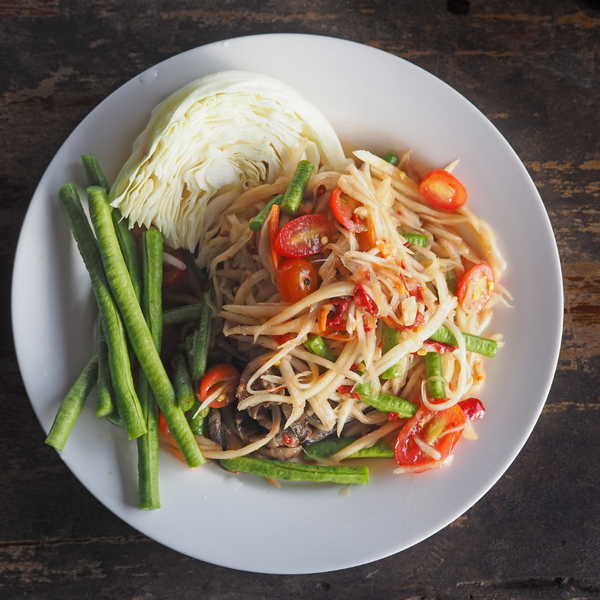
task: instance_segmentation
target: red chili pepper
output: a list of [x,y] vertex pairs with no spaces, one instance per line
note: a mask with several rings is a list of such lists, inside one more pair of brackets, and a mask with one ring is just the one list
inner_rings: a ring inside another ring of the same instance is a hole
[[360,397],[358,393],[352,391],[353,386],[351,385],[343,385],[339,387],[338,386],[337,392],[341,394],[349,394],[355,399],[360,401]]
[[454,352],[456,349],[456,347],[451,345],[433,341],[428,341],[423,343],[423,349],[429,352],[436,352],[440,354],[443,354],[447,352]]
[[354,299],[359,307],[365,312],[373,316],[378,316],[378,307],[374,300],[369,296],[364,288],[361,283],[356,283],[354,290]]
[[285,433],[282,436],[282,441],[284,445],[289,446],[293,445],[294,441],[292,437],[289,434]]
[[399,415],[398,413],[394,413],[390,412],[389,414],[388,412],[388,421],[395,421],[398,419]]
[[281,345],[291,340],[291,336],[288,334],[285,334],[281,335],[274,335],[272,336],[274,340],[279,344],[277,345]]
[[459,402],[457,406],[460,406],[464,413],[467,420],[482,419],[486,411],[482,403],[479,399],[475,398],[469,398],[469,399]]
[[337,298],[330,301],[333,306],[333,309],[329,311],[326,321],[326,328],[328,329],[332,328],[341,324],[343,318],[347,311],[350,302],[350,298]]

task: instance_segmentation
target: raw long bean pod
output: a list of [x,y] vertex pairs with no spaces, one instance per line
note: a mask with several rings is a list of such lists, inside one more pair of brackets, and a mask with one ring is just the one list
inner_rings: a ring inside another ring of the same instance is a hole
[[45,441],[49,445],[60,451],[63,450],[71,430],[81,411],[90,392],[96,383],[98,374],[98,361],[97,354],[95,354],[79,376],[63,401],[54,421],[49,433]]
[[90,276],[93,291],[98,303],[101,324],[105,334],[109,350],[109,360],[113,390],[115,394],[119,414],[124,423],[130,439],[136,438],[147,432],[132,376],[125,330],[104,271],[98,245],[82,207],[75,187],[68,183],[59,190],[59,200],[67,215],[70,227]]
[[[120,247],[133,283],[134,288],[139,301],[141,301],[142,285],[142,274],[137,247],[134,237],[129,228],[128,221],[118,211],[113,209],[111,212]],[[89,156],[83,155],[81,157],[88,181],[88,186],[95,186],[104,188],[108,194],[110,190],[110,186],[99,164],[97,158]]]
[[418,408],[417,406],[401,398],[385,394],[379,394],[376,396],[371,396],[361,395],[361,400],[366,404],[375,408],[381,412],[393,413],[399,415],[400,418],[408,418],[414,415]]
[[191,377],[188,370],[187,361],[183,352],[177,351],[172,360],[175,371],[173,381],[178,405],[184,412],[191,409],[195,400],[195,396]]
[[325,341],[321,336],[310,334],[308,338],[304,343],[305,347],[309,349],[312,353],[316,355],[326,359],[332,362],[336,361],[338,357],[334,352],[330,350]]
[[110,368],[108,348],[103,328],[100,321],[98,324],[98,378],[97,401],[97,406],[96,413],[99,418],[108,417],[116,408],[113,401],[113,396],[110,373]]
[[201,303],[165,310],[163,313],[163,326],[172,325],[185,323],[189,321],[199,320],[202,310],[202,303]]
[[111,211],[105,189],[97,187],[92,187],[87,189],[92,220],[97,236],[107,277],[123,318],[131,342],[141,366],[144,371],[171,432],[188,465],[194,467],[203,464],[205,460],[194,438],[184,414],[175,404],[175,392],[163,365],[137,299],[122,255],[120,251],[111,215]]
[[249,222],[249,227],[251,230],[256,232],[261,230],[264,223],[264,221],[269,214],[273,205],[276,204],[281,205],[284,198],[284,194],[279,194],[269,201],[265,207],[252,219]]
[[195,339],[193,357],[192,377],[197,380],[203,377],[207,367],[209,346],[210,346],[212,313],[209,302],[211,292],[209,291],[204,293],[199,326]]
[[[158,477],[158,453],[159,449],[158,426],[158,419],[156,401],[145,374],[142,369],[139,379],[139,395],[143,413],[146,421],[147,433],[138,438],[139,509],[149,509],[160,508],[160,501]],[[149,328],[156,350],[160,352],[162,337],[162,282],[163,268],[162,264],[163,244],[162,234],[156,228],[143,233],[142,237],[143,279],[143,313]]]
[[220,464],[230,471],[250,473],[259,476],[292,481],[332,482],[344,484],[357,483],[368,483],[368,468],[364,467],[315,465],[246,457],[241,457],[232,459],[221,459]]

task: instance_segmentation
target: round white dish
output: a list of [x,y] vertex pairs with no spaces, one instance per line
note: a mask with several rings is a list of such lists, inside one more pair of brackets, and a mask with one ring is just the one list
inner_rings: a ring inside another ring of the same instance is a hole
[[547,213],[534,185],[518,157],[495,127],[466,99],[438,79],[406,61],[370,47],[337,39],[302,35],[278,34],[239,38],[207,45],[171,58],[136,77],[109,96],[75,129],[51,162],[34,195],[22,229],[15,262],[12,293],[13,329],[20,368],[33,409],[47,433],[61,400],[93,351],[96,309],[87,274],[57,201],[57,190],[67,181],[85,189],[85,177],[79,158],[82,153],[97,156],[109,180],[113,180],[156,104],[191,80],[216,71],[234,69],[261,71],[293,86],[322,110],[344,142],[378,153],[414,148],[414,155],[428,167],[440,168],[460,157],[455,174],[468,187],[470,208],[492,225],[509,266],[502,282],[513,294],[512,308],[499,307],[487,333],[503,332],[505,345],[494,359],[486,361],[487,383],[481,396],[487,408],[486,418],[476,424],[479,440],[459,442],[452,466],[419,475],[393,476],[393,463],[374,462],[369,485],[351,487],[347,494],[341,486],[282,482],[280,490],[251,475],[232,476],[213,464],[192,471],[165,449],[161,451],[160,478],[162,509],[153,511],[138,511],[136,448],[121,430],[96,417],[91,402],[84,409],[61,456],[73,473],[106,507],[136,529],[163,544],[185,554],[215,564],[253,572],[288,574],[313,573],[352,567],[386,557],[418,543],[455,520],[493,486],[523,447],[543,408],[557,364],[562,329],[563,295],[559,256]]

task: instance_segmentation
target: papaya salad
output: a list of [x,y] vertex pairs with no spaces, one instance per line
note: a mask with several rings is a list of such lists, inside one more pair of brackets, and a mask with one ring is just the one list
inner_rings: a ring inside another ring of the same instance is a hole
[[98,383],[97,414],[122,427],[138,442],[140,508],[158,508],[158,440],[194,467],[212,459],[229,471],[256,474],[279,486],[278,480],[328,481],[346,484],[368,482],[368,458],[388,458],[394,473],[419,473],[448,465],[459,438],[477,439],[472,421],[484,417],[485,362],[501,347],[501,334],[483,336],[492,319],[494,305],[511,297],[499,282],[505,265],[491,228],[468,209],[466,188],[451,172],[458,162],[423,174],[412,164],[410,151],[378,156],[363,149],[346,158],[333,130],[318,111],[287,86],[258,74],[227,72],[193,82],[158,106],[111,190],[95,158],[82,157],[90,185],[87,191],[91,228],[74,185],[68,184],[58,194],[92,281],[99,308],[98,350],[65,399],[46,441],[60,451],[93,386]]

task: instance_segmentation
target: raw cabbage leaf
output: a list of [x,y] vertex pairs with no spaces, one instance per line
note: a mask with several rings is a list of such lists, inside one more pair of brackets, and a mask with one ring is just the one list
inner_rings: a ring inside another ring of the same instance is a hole
[[322,170],[344,171],[348,163],[334,130],[322,114],[296,91],[282,82],[262,74],[243,71],[224,71],[195,80],[170,96],[154,109],[147,127],[134,143],[132,154],[120,172],[110,194],[111,204],[129,219],[130,225],[155,226],[176,246],[194,251],[198,244],[204,242],[212,221],[239,193],[263,183],[273,183],[286,168],[293,152],[306,138],[308,142],[305,151],[305,157]]

